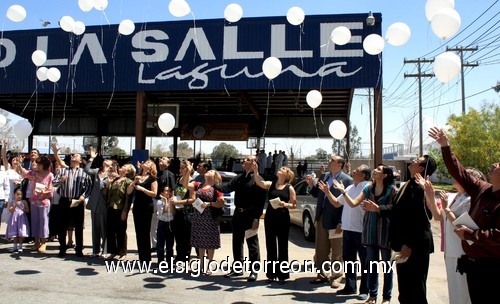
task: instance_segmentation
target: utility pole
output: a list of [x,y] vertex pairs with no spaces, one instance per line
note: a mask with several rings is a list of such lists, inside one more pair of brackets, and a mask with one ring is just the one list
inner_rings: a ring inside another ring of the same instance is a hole
[[431,63],[435,60],[431,59],[419,59],[413,60],[404,60],[404,64],[411,63],[416,63],[418,68],[418,74],[404,74],[404,78],[411,77],[418,77],[419,101],[419,156],[423,156],[423,129],[422,106],[422,77],[433,77],[433,74],[422,74],[421,67],[421,63]]
[[461,67],[461,84],[462,106],[462,114],[466,114],[465,99],[464,72],[464,67],[474,67],[478,66],[478,63],[470,63],[466,62],[464,63],[463,53],[466,52],[474,52],[478,50],[478,48],[477,47],[465,48],[461,47],[449,48],[447,46],[447,51],[451,51],[458,52],[460,53]]

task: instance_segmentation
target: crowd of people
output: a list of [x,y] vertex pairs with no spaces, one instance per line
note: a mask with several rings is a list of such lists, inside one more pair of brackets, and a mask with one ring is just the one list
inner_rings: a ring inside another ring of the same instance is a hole
[[[6,237],[13,240],[12,252],[23,252],[26,238],[33,242],[32,251],[45,252],[47,240],[57,236],[59,243],[59,256],[64,256],[72,246],[70,236],[73,230],[75,235],[75,254],[83,258],[83,233],[85,208],[91,212],[92,256],[121,260],[127,256],[127,216],[132,209],[139,260],[150,262],[154,251],[158,261],[188,261],[195,247],[204,275],[212,275],[203,262],[214,258],[214,253],[221,245],[218,219],[224,204],[223,193],[234,191],[235,209],[232,222],[232,248],[234,261],[244,261],[243,246],[246,240],[251,266],[247,282],[257,281],[261,259],[258,231],[265,204],[265,243],[268,262],[287,262],[289,258],[288,244],[290,220],[289,210],[295,208],[297,199],[293,184],[296,177],[305,176],[310,195],[316,198],[314,263],[320,271],[310,284],[328,283],[338,296],[353,295],[366,303],[376,303],[379,296],[379,273],[370,268],[372,262],[396,263],[399,303],[427,303],[427,278],[431,253],[435,251],[431,228],[432,219],[441,221],[444,258],[446,267],[450,303],[481,303],[485,299],[494,299],[493,291],[500,281],[497,274],[500,269],[500,163],[494,163],[487,178],[477,169],[463,167],[451,151],[446,134],[440,129],[432,128],[428,134],[440,145],[445,165],[453,179],[457,195],[440,192],[438,196],[429,178],[437,168],[436,161],[429,155],[418,156],[407,166],[411,177],[399,190],[395,186],[392,168],[382,164],[373,169],[362,164],[350,172],[348,163],[339,155],[332,155],[326,169],[315,179],[300,162],[295,173],[288,165],[285,151],[266,154],[263,149],[245,158],[242,163],[243,172],[230,181],[223,183],[220,174],[207,163],[201,161],[195,165],[188,160],[180,161],[178,173],[169,171],[170,159],[162,156],[157,163],[151,160],[120,166],[117,161],[100,157],[93,148],[86,161],[76,152],[67,164],[59,157],[57,146],[52,146],[55,164],[34,149],[29,154],[29,163],[19,156],[8,159],[6,152],[9,143],[3,142],[2,160],[5,170],[0,173],[0,206],[8,211],[3,219],[7,224]],[[285,284],[290,277],[288,269],[267,268],[265,273],[268,283]],[[383,273],[382,303],[391,303],[393,288],[393,272]],[[331,265],[335,262],[360,262],[361,269],[326,269],[323,264]],[[234,269],[224,276],[231,278],[242,276],[244,271]],[[362,274],[358,285],[357,271]],[[346,284],[340,289],[343,276]],[[462,220],[468,214],[469,222]]]

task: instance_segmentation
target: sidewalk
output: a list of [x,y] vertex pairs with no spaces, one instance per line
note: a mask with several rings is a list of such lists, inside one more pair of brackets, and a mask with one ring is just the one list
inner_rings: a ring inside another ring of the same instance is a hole
[[[43,254],[26,251],[20,254],[10,254],[8,250],[12,245],[5,242],[0,243],[0,262],[2,266],[0,270],[0,287],[3,303],[22,303],[30,299],[39,303],[141,303],[191,303],[201,300],[207,303],[263,303],[271,301],[278,303],[306,302],[311,303],[361,303],[355,296],[336,297],[335,290],[326,285],[312,285],[308,282],[314,277],[312,273],[299,273],[291,274],[291,280],[283,285],[267,285],[265,276],[262,272],[256,282],[248,283],[245,276],[235,279],[224,278],[222,273],[215,273],[211,276],[193,277],[189,274],[124,273],[120,270],[116,273],[107,273],[103,258],[91,258],[90,213],[86,211],[84,238],[85,246],[83,259],[76,257],[73,250],[68,250],[68,254],[63,258],[57,257],[57,242],[48,243],[47,252]],[[438,252],[431,255],[429,277],[427,282],[428,290],[428,302],[433,304],[448,303],[447,286],[443,255]],[[299,227],[290,227],[289,260],[312,260],[314,252],[314,244],[304,240]],[[220,261],[232,256],[231,249],[231,233],[221,233],[221,248],[215,251],[215,260]],[[135,238],[132,215],[128,219],[128,245],[129,249],[128,260],[137,260]],[[263,221],[261,221],[259,231],[261,254],[261,260],[265,260],[266,254]],[[433,223],[434,237],[436,251],[440,248],[439,223]],[[397,303],[397,279],[395,275],[392,303]],[[1,224],[0,234],[5,234],[5,224]],[[155,254],[152,262],[156,261]]]

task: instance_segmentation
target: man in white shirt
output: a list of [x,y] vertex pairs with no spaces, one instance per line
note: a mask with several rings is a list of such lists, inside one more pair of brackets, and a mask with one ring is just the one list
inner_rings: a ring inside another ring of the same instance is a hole
[[[356,263],[358,254],[360,259],[360,266],[361,279],[358,300],[366,300],[368,297],[368,291],[367,274],[363,271],[368,268],[366,266],[366,249],[361,243],[361,239],[363,228],[363,219],[365,211],[359,205],[353,208],[346,203],[343,193],[336,198],[329,190],[327,186],[328,192],[325,192],[330,203],[337,208],[344,206],[341,219],[341,225],[343,233],[342,256],[346,269],[344,269],[346,280],[344,288],[336,292],[337,295],[351,295],[357,293],[357,283],[356,279],[357,275]],[[344,192],[351,197],[357,197],[364,189],[371,177],[371,171],[369,167],[365,165],[361,165],[352,172],[353,184],[347,187]]]

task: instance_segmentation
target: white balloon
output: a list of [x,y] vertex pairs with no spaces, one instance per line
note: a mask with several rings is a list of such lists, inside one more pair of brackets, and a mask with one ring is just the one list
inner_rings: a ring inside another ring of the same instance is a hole
[[436,12],[431,21],[431,28],[435,35],[442,39],[446,39],[456,34],[460,27],[461,23],[461,18],[458,12],[451,8],[443,8]]
[[329,126],[329,132],[332,137],[339,140],[343,139],[346,136],[347,132],[347,127],[345,123],[343,121],[339,120],[335,120],[331,122]]
[[58,68],[52,67],[53,68],[49,68],[46,73],[47,77],[50,81],[55,83],[56,82],[60,79],[61,75],[61,74]]
[[85,24],[81,21],[75,21],[73,25],[73,27],[72,32],[76,35],[80,35],[84,33],[86,28]]
[[175,124],[175,119],[173,115],[169,113],[162,113],[158,119],[158,125],[160,129],[163,133],[167,133],[171,131],[174,128]]
[[408,25],[402,22],[398,22],[391,24],[388,28],[385,37],[386,41],[390,44],[394,46],[400,46],[405,44],[409,39],[411,35],[411,31]]
[[183,17],[189,14],[191,11],[189,4],[184,0],[171,0],[168,7],[170,13],[175,17]]
[[282,67],[281,61],[278,58],[274,57],[267,57],[263,63],[262,67],[264,75],[270,80],[274,79],[275,78],[281,73]]
[[306,99],[307,103],[310,107],[314,109],[318,107],[321,104],[322,100],[322,94],[317,90],[310,90],[306,96]]
[[299,25],[303,22],[305,18],[305,14],[302,8],[295,6],[288,9],[286,17],[288,22],[293,25]]
[[129,19],[125,19],[121,21],[118,28],[118,32],[123,35],[129,35],[133,33],[135,29],[135,25],[133,21]]
[[36,70],[36,75],[38,79],[38,80],[42,82],[47,80],[47,73],[48,69],[45,67],[41,67]]
[[31,133],[32,131],[32,127],[29,121],[25,119],[18,121],[13,127],[13,131],[15,135],[19,140],[23,140],[27,138]]
[[368,54],[372,55],[376,55],[380,54],[383,50],[385,46],[385,44],[384,40],[380,35],[376,34],[370,34],[364,39],[363,44],[363,48]]
[[425,5],[425,12],[427,20],[430,22],[437,11],[443,8],[454,8],[455,6],[454,0],[427,0],[426,4]]
[[437,77],[440,82],[445,83],[451,80],[457,76],[461,69],[461,62],[460,57],[456,54],[452,52],[444,52],[436,57],[434,61],[434,65],[433,67],[435,76]]
[[24,7],[20,5],[13,5],[9,7],[6,13],[7,18],[12,21],[15,22],[19,22],[23,21],[26,17],[26,11]]
[[351,32],[347,27],[343,26],[337,26],[332,32],[330,38],[336,45],[344,45],[348,43],[350,41],[351,37]]
[[37,66],[42,66],[46,61],[47,57],[45,53],[41,50],[37,50],[32,53],[32,60],[36,67]]
[[[7,119],[4,115],[0,113],[0,128],[1,128],[5,126],[7,122]],[[5,148],[4,146],[3,148]]]
[[93,4],[91,0],[78,0],[78,5],[80,9],[84,12],[88,12],[92,10],[93,6]]
[[64,16],[60,19],[59,23],[60,27],[66,32],[72,32],[75,21],[74,20],[71,16]]
[[224,15],[225,19],[229,22],[235,22],[239,21],[242,17],[243,13],[243,9],[242,8],[239,4],[235,3],[230,3],[232,4],[227,5],[224,11]]
[[101,11],[106,9],[108,5],[108,0],[93,0],[93,7],[97,10]]

